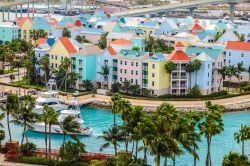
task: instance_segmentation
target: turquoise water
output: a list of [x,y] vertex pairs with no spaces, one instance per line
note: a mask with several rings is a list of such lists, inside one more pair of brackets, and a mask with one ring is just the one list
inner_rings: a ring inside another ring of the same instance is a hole
[[[217,166],[221,165],[222,161],[224,155],[232,151],[240,152],[240,146],[234,141],[233,136],[234,133],[239,130],[241,124],[246,124],[250,125],[250,112],[244,112],[240,113],[236,113],[228,114],[223,115],[224,125],[225,129],[223,133],[213,138],[212,143],[212,157],[213,165]],[[81,110],[86,126],[93,128],[93,134],[90,136],[84,136],[80,137],[81,141],[86,144],[87,151],[92,152],[99,152],[99,147],[105,142],[96,138],[105,130],[112,126],[113,122],[113,117],[112,113],[104,110],[92,108],[82,108]],[[29,134],[29,139],[33,142],[39,147],[44,147],[44,134],[30,131]],[[184,154],[177,159],[177,165],[180,166],[184,165],[191,166],[193,161],[192,156],[188,154]],[[200,148],[199,153],[200,157],[200,161],[198,162],[198,166],[205,165],[206,149],[206,142],[201,142],[199,146]],[[14,140],[21,140],[22,127],[18,126],[12,124],[12,136]],[[52,135],[52,148],[59,148],[62,143],[63,138],[62,135]],[[250,152],[250,143],[248,141],[245,146],[246,152],[248,155]],[[104,151],[108,153],[113,153],[112,146]],[[153,158],[151,155],[148,160],[149,164],[153,165]],[[121,119],[122,118],[118,117],[118,123],[121,123]],[[121,144],[120,149],[123,150],[123,144]],[[70,140],[70,137],[67,138]]]

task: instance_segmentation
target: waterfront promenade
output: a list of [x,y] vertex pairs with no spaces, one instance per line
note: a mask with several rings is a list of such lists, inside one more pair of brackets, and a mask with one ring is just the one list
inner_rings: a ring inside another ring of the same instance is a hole
[[[156,107],[165,102],[171,103],[177,107],[200,107],[205,106],[205,102],[204,100],[196,101],[165,101],[153,100],[133,99],[128,99],[131,103],[133,105],[139,105],[147,107]],[[222,99],[213,100],[211,101],[215,104],[219,104],[224,106],[233,105],[238,105],[242,103],[249,103],[250,105],[250,95],[242,95],[244,96],[240,96]],[[80,96],[79,95],[78,99],[80,103],[89,103],[95,101],[101,102],[105,102],[107,103],[111,101],[111,96],[107,96],[95,94],[94,98],[91,94]],[[14,93],[18,92],[19,88],[15,87],[7,86],[0,85],[3,88],[5,92],[10,92]],[[64,103],[68,103],[71,98],[71,96],[63,96],[61,95],[60,97]],[[24,89],[20,88],[21,95],[24,95]],[[29,90],[26,89],[25,92],[27,93]],[[39,95],[40,91],[39,93],[38,91],[38,97]]]

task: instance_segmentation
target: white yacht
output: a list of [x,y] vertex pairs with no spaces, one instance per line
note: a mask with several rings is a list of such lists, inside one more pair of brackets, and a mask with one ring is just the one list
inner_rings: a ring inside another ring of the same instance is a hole
[[43,110],[43,106],[46,105],[50,106],[56,110],[54,111],[59,111],[67,108],[67,106],[62,104],[60,98],[59,99],[59,94],[57,90],[53,90],[53,87],[56,87],[56,83],[54,79],[50,79],[48,82],[47,86],[46,91],[42,92],[42,93],[36,100],[36,105],[33,111],[34,112],[38,114],[42,114]]
[[[69,116],[74,116],[76,120],[80,125],[81,123],[81,128],[79,133],[67,133],[70,134],[74,134],[78,135],[87,136],[91,134],[92,132],[92,128],[84,127],[83,124],[84,122],[81,116],[81,114],[78,102],[74,96],[70,102],[70,104],[69,109],[61,110],[58,119],[58,123],[63,122],[64,119]],[[45,124],[41,122],[39,123],[32,124],[33,130],[39,132],[45,132]],[[51,133],[56,134],[63,134],[63,132],[60,126],[61,125],[52,125],[51,128]],[[47,129],[48,131],[48,127],[47,125]]]

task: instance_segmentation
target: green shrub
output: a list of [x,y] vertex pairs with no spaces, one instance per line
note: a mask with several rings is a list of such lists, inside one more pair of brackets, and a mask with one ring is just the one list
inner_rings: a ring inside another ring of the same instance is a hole
[[69,142],[71,141],[67,142],[64,146],[62,145],[60,149],[59,155],[64,159],[62,160],[71,161],[78,161],[80,157],[81,153],[85,153],[86,152],[85,147],[85,145],[79,141],[78,140],[75,144],[75,142]]
[[24,155],[28,156],[33,152],[36,150],[36,145],[34,143],[30,142],[23,144],[20,146],[21,153]]
[[80,162],[76,162],[66,161],[59,161],[61,162],[57,162],[52,166],[87,166],[88,164]]
[[196,85],[191,89],[190,94],[186,95],[189,97],[200,97],[203,95],[201,93],[198,85]]
[[40,157],[32,157],[34,156],[28,157],[29,156],[24,156],[20,158],[19,162],[22,163],[32,164],[39,165],[54,165],[53,162],[55,161],[49,161],[49,159]]
[[250,161],[249,161],[247,156],[244,156],[238,153],[231,152],[227,155],[225,155],[223,161],[222,166],[248,166],[250,165]]

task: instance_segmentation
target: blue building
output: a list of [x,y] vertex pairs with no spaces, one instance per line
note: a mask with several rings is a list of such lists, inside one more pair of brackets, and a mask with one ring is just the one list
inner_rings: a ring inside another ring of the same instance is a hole
[[18,39],[19,37],[19,27],[14,24],[15,23],[7,22],[0,22],[0,43],[10,42],[14,39]]

